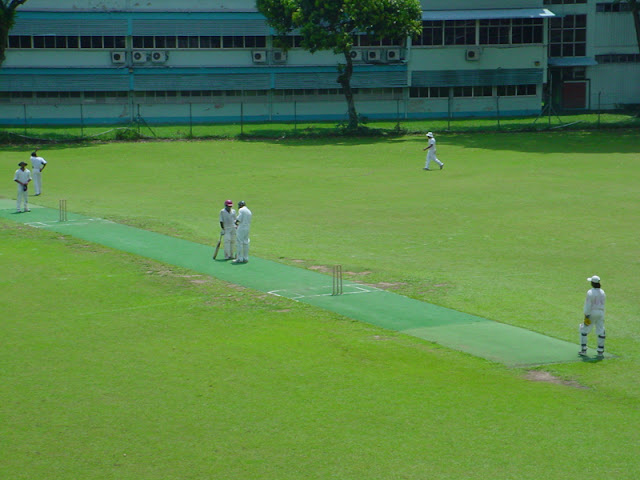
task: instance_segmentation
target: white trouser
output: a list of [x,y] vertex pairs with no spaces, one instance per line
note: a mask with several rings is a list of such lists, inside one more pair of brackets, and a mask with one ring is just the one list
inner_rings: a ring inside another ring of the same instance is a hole
[[225,259],[229,259],[233,258],[234,253],[236,245],[236,231],[235,227],[229,227],[224,229],[225,233],[224,234],[224,251]]
[[21,204],[24,203],[24,210],[26,211],[28,208],[28,191],[24,191],[23,185],[19,184],[16,185],[18,185],[17,190],[17,199],[16,208],[19,212],[21,209]]
[[435,161],[438,165],[442,166],[443,164],[436,156],[436,152],[430,149],[427,152],[425,168],[429,168],[430,163],[431,161]]
[[237,230],[237,262],[244,262],[248,261],[249,249],[249,242],[250,244],[249,235],[249,229],[245,229],[240,226]]
[[41,194],[42,178],[42,174],[40,170],[36,169],[32,172],[32,177],[34,185],[34,194],[38,195]]
[[604,351],[606,334],[605,335],[604,312],[591,312],[590,318],[591,322],[590,325],[580,324],[579,328],[580,334],[580,341],[582,350],[587,350],[587,341],[588,335],[595,325],[597,337],[598,353],[603,353]]

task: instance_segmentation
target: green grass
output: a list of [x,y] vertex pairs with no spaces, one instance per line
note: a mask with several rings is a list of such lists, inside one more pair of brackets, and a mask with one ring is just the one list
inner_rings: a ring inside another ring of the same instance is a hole
[[[326,121],[322,122],[247,122],[182,125],[128,124],[105,126],[60,126],[20,125],[5,127],[0,130],[0,144],[52,143],[76,141],[81,142],[120,140],[133,140],[137,138],[168,139],[263,138],[281,139],[287,137],[308,138],[344,135],[345,122]],[[608,112],[600,114],[594,113],[511,117],[465,118],[410,120],[406,119],[374,120],[364,120],[362,135],[396,136],[400,133],[424,133],[430,130],[442,132],[458,133],[508,131],[513,132],[555,130],[581,130],[635,128],[640,127],[640,116],[635,112]]]
[[[607,349],[618,358],[597,363],[578,363],[540,368],[566,383],[532,382],[522,372],[298,304],[47,232],[0,222],[0,300],[3,378],[0,397],[3,418],[0,474],[3,478],[96,479],[216,478],[333,479],[573,478],[586,475],[603,478],[635,478],[640,467],[633,447],[637,443],[640,328],[636,289],[640,146],[636,131],[438,136],[439,156],[446,164],[444,171],[422,172],[424,137],[373,139],[119,143],[44,149],[41,154],[50,162],[44,174],[44,195],[33,201],[56,209],[58,198],[67,198],[69,210],[107,218],[204,243],[218,235],[217,215],[225,198],[245,199],[254,213],[251,254],[302,267],[342,263],[349,277],[416,298],[576,342],[587,276],[598,273],[608,294]],[[6,148],[0,160],[5,172],[12,172],[29,149]],[[13,198],[15,187],[8,181],[0,185],[0,196]],[[597,447],[597,458],[582,458]]]

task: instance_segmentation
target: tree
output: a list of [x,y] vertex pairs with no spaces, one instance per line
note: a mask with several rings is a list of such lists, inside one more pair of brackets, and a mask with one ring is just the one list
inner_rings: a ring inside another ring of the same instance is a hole
[[8,35],[15,22],[15,15],[17,7],[25,3],[28,0],[0,0],[0,66],[2,65],[5,59],[5,53],[8,43]]
[[353,72],[353,62],[351,54],[358,35],[367,35],[373,40],[387,39],[405,42],[409,36],[419,35],[421,31],[421,6],[419,0],[256,0],[257,9],[266,17],[268,23],[281,38],[292,32],[301,36],[301,47],[312,53],[321,50],[331,50],[336,54],[344,56],[345,63],[339,63],[337,81],[342,86],[347,103],[350,129],[358,128],[359,119],[357,115],[351,83]]
[[632,14],[635,28],[636,38],[639,54],[640,52],[640,1],[636,0],[617,0],[613,3],[618,3],[625,2],[629,4],[631,13]]

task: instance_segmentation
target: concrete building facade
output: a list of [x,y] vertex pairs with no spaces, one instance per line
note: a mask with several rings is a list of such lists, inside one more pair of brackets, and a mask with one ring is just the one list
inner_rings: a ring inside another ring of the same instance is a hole
[[[299,47],[299,38],[292,34],[288,39],[289,49],[278,48],[270,28],[251,0],[56,0],[31,0],[19,8],[16,24],[10,33],[6,60],[0,69],[0,121],[4,124],[28,124],[126,123],[141,117],[152,123],[311,120],[346,120],[346,104],[337,80],[337,65],[345,59],[326,51],[311,54]],[[358,113],[370,118],[425,118],[540,114],[543,104],[550,98],[555,108],[577,110],[612,109],[640,102],[640,62],[631,13],[618,3],[581,0],[423,0],[422,35],[404,42],[375,41],[360,35],[352,56],[355,67],[353,79]]]

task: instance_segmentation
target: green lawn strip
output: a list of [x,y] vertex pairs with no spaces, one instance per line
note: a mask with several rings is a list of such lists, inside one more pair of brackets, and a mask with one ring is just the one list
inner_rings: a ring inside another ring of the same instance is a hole
[[[52,209],[34,208],[31,213],[15,214],[9,207],[0,211],[0,217],[24,222],[35,227],[45,228],[174,265],[215,276],[224,280],[265,292],[273,292],[282,296],[314,305],[362,321],[409,334],[512,366],[578,361],[575,344],[549,338],[533,332],[411,299],[392,293],[348,283],[342,296],[332,296],[329,286],[330,277],[325,275],[253,257],[249,265],[238,265],[213,260],[211,247],[81,215],[68,214],[68,221],[60,222],[58,212]],[[491,326],[479,325],[490,322]]]
[[[524,380],[518,370],[507,370],[491,363],[358,322],[351,322],[315,307],[229,285],[212,278],[47,231],[0,222],[0,290],[3,380],[0,387],[3,448],[0,454],[0,476],[17,480],[43,478],[58,480],[115,478],[142,480],[162,478],[374,479],[405,478],[409,480],[464,478],[572,479],[586,471],[574,455],[585,443],[577,434],[598,403],[597,433],[610,439],[598,447],[603,459],[588,465],[590,475],[624,477],[639,468],[631,447],[636,437],[637,409],[620,409],[621,400],[602,391]],[[31,285],[29,295],[16,295]],[[23,301],[19,314],[12,306]]]

